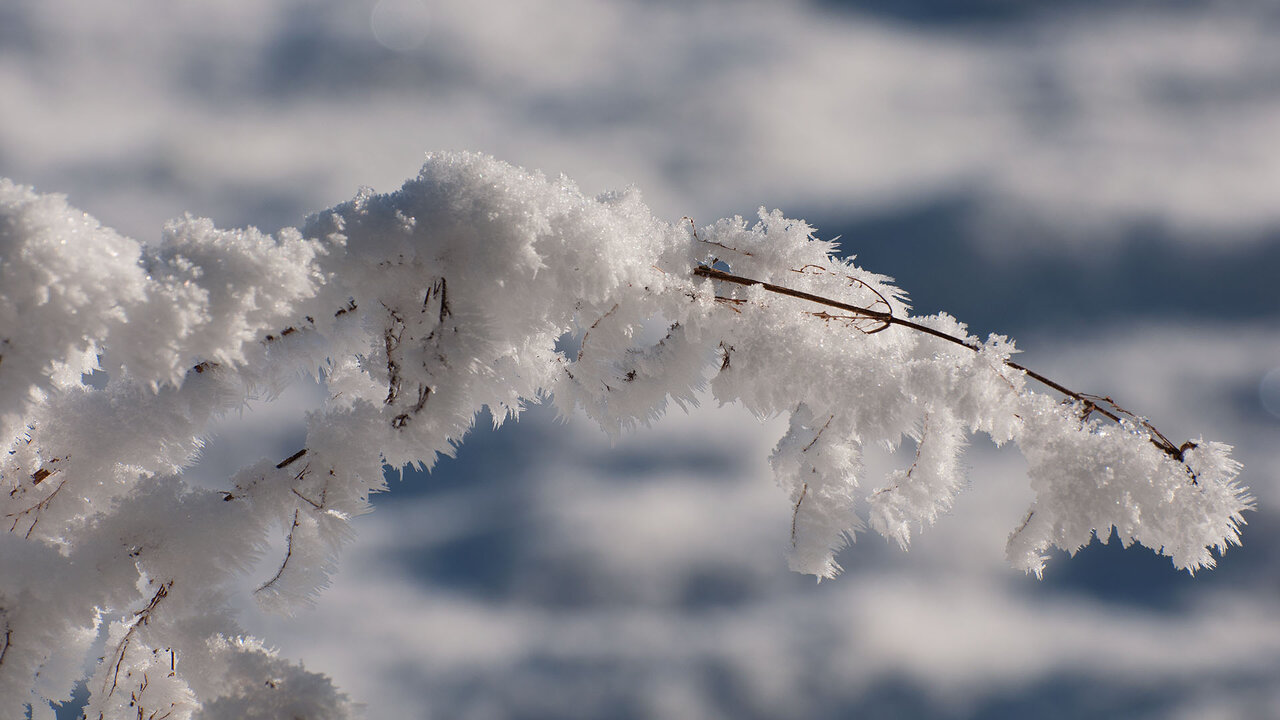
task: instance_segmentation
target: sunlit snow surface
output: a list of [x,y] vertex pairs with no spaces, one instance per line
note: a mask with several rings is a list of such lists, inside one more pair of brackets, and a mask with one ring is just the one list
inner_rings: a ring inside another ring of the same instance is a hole
[[[1234,443],[1260,507],[1219,568],[1190,578],[1145,550],[1093,545],[1073,559],[1055,557],[1041,582],[1007,569],[1002,546],[1027,505],[1020,458],[979,443],[967,453],[971,489],[905,554],[870,536],[840,556],[845,575],[820,585],[786,571],[783,555],[790,517],[765,460],[782,426],[761,424],[736,408],[704,407],[610,444],[586,421],[560,425],[540,410],[494,433],[482,427],[429,477],[406,474],[364,519],[340,574],[315,607],[289,620],[246,614],[245,624],[367,704],[369,717],[512,718],[1034,717],[1249,718],[1280,715],[1280,523],[1277,394],[1280,306],[1272,281],[1280,267],[1280,153],[1272,139],[1280,113],[1278,18],[1257,4],[1056,3],[938,3],[361,2],[131,6],[20,0],[0,8],[0,175],[69,195],[72,203],[141,242],[155,240],[164,221],[187,210],[229,227],[298,225],[304,214],[350,197],[358,184],[389,191],[417,170],[424,150],[467,148],[577,179],[589,193],[636,182],[658,216],[706,221],[768,205],[809,220],[871,270],[895,276],[922,313],[947,309],[975,329],[1014,335],[1029,366],[1142,412],[1177,442],[1202,432]],[[301,385],[210,444],[200,476],[213,483],[243,463],[294,451],[309,393]]]

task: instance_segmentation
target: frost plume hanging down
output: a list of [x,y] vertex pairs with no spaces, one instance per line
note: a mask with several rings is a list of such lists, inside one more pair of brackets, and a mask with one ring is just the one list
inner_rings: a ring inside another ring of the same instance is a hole
[[[226,602],[238,578],[263,559],[255,593],[262,603],[285,608],[320,591],[370,494],[383,489],[383,464],[429,466],[460,443],[485,406],[500,421],[549,396],[566,415],[579,408],[612,434],[650,421],[707,387],[720,402],[740,402],[759,415],[791,417],[771,459],[794,518],[788,544],[792,569],[828,578],[840,572],[834,554],[866,526],[902,545],[950,507],[961,484],[959,456],[972,432],[1017,445],[1028,458],[1035,502],[1009,540],[1008,557],[1017,568],[1040,574],[1051,545],[1073,551],[1112,529],[1194,571],[1237,540],[1241,514],[1250,504],[1225,445],[1201,440],[1175,448],[1143,421],[1109,422],[1092,402],[1066,402],[1032,389],[1029,376],[1008,362],[1015,346],[1002,336],[979,341],[948,315],[909,319],[905,295],[887,279],[843,261],[802,222],[764,211],[753,225],[735,217],[705,227],[656,221],[634,191],[585,198],[568,179],[553,181],[477,154],[430,155],[420,174],[392,194],[365,192],[273,237],[192,218],[172,222],[154,247],[124,238],[54,196],[0,181],[0,419],[6,534],[0,542],[0,716],[21,717],[28,702],[42,718],[49,702],[67,698],[99,627],[106,621],[106,654],[89,681],[89,716],[132,717],[142,710],[172,717],[350,716],[352,706],[326,681],[244,637]],[[258,388],[277,389],[300,372],[323,375],[330,399],[309,418],[305,447],[290,458],[266,458],[244,468],[216,492],[183,481],[210,423]],[[916,449],[909,465],[878,479],[861,476],[863,448],[906,442]],[[284,557],[261,558],[273,531],[285,537]],[[737,284],[693,272],[713,266],[732,268]],[[556,349],[568,333],[581,339],[572,353]],[[94,369],[107,374],[105,386],[81,382]],[[869,313],[816,304],[806,294]]]

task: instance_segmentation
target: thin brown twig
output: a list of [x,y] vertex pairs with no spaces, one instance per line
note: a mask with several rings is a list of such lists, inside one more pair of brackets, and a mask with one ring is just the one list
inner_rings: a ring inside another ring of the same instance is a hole
[[802,504],[806,497],[808,489],[808,484],[804,482],[800,495],[793,508],[793,513],[791,527],[791,541],[794,548],[797,542],[797,527],[798,517]]
[[824,311],[806,313],[825,322],[835,321],[843,323],[847,327],[851,327],[867,335],[876,334],[889,328],[890,324],[879,321],[871,321],[877,323],[874,328],[868,329],[859,324],[868,322],[868,318],[851,315],[839,315],[828,313]]
[[307,448],[303,448],[288,458],[276,465],[276,469],[282,469],[286,467],[303,456],[308,452]]
[[915,455],[912,463],[906,473],[906,478],[910,479],[920,460],[923,447],[926,441],[928,435],[929,421],[929,416],[926,412],[923,419],[923,424],[920,438],[916,446]]
[[[982,346],[906,319],[897,317],[890,311],[880,311],[850,304],[779,285],[732,274],[701,264],[693,270],[693,275],[746,286],[760,286],[770,292],[836,308],[890,325],[902,326],[975,351],[982,351]],[[1167,455],[1186,466],[1185,452],[1197,446],[1192,441],[1179,446],[1175,445],[1147,421],[1122,409],[1111,399],[1074,391],[1047,377],[1009,359],[1003,359],[1003,364],[1082,404],[1086,413],[1095,412],[1117,423],[1122,423],[1121,414],[1133,419],[1150,432],[1149,441]],[[1194,485],[1198,479],[1193,470],[1187,466]],[[1105,402],[1112,410],[1102,407],[1099,402]]]
[[104,679],[103,691],[109,698],[118,687],[119,674],[129,646],[137,630],[140,626],[149,624],[151,617],[158,606],[167,596],[174,582],[171,580],[166,583],[161,584],[155,594],[144,608],[134,613],[134,619],[125,635],[114,651],[115,665],[109,689]]
[[33,533],[40,520],[40,513],[47,508],[49,504],[66,484],[67,480],[65,478],[52,492],[34,505],[19,512],[6,514],[6,517],[13,517],[13,522],[10,528],[9,532],[15,532],[18,525],[22,518],[30,514],[34,514],[34,518],[24,536],[24,539],[29,539]]
[[267,589],[279,580],[283,575],[291,558],[293,550],[294,535],[296,530],[300,525],[299,520],[299,510],[295,510],[291,527],[286,540],[286,554],[279,568],[273,577],[254,590],[255,595]]
[[802,452],[806,452],[812,448],[818,441],[823,433],[828,427],[834,418],[834,415],[831,415],[823,426],[818,431],[813,438],[802,450]]
[[581,361],[591,329],[593,330],[603,321],[612,315],[619,308],[619,304],[614,304],[611,309],[595,321],[583,335],[577,355],[577,361]]
[[325,501],[324,496],[326,493],[322,491],[322,502],[317,502],[307,497],[295,488],[291,488],[291,492],[311,506],[318,510],[324,509]]
[[398,414],[392,421],[392,428],[401,429],[408,425],[411,418],[416,416],[425,406],[432,390],[429,386],[420,383],[418,390],[418,398],[417,402],[409,412]]
[[[398,361],[394,358],[393,354],[398,348],[405,330],[405,321],[394,309],[386,307],[393,322],[384,329],[384,340],[388,373],[388,394],[383,403],[390,405],[394,403],[399,394],[401,385],[400,368]],[[398,327],[398,331],[392,330]]]
[[[892,312],[892,306],[884,295],[872,285],[862,279],[849,275],[844,275],[851,286],[856,285],[876,296],[876,300],[872,306],[883,306],[885,312]],[[807,264],[798,269],[792,269],[792,272],[811,275],[818,274],[837,275],[828,268],[814,264]],[[867,333],[870,334],[880,331],[878,329]]]
[[447,317],[452,314],[448,299],[446,278],[442,277],[430,287],[425,295],[423,303],[423,311],[425,312],[433,296],[440,297],[440,305],[438,315],[439,322],[443,323]]
[[715,302],[724,304],[736,313],[741,314],[741,310],[735,305],[742,305],[748,302],[744,299],[727,297],[718,295],[714,297]]
[[0,648],[0,665],[3,665],[4,660],[11,645],[12,632],[12,628],[6,623],[3,648]]
[[693,239],[699,242],[709,245],[713,245],[747,257],[754,257],[753,253],[726,245],[716,241],[704,240],[698,236],[696,225],[694,221],[691,217],[687,216],[681,219],[689,221]]

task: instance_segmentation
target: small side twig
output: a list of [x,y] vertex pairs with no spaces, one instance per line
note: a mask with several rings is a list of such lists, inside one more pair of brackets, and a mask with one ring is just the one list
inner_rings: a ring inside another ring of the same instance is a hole
[[688,221],[691,227],[692,237],[697,241],[709,245],[716,246],[747,257],[754,257],[753,253],[726,245],[716,241],[705,240],[699,237],[697,231],[696,226],[693,219],[687,216],[681,219]]
[[916,445],[915,454],[911,465],[906,472],[906,478],[910,479],[920,460],[924,445],[928,437],[929,423],[929,416],[927,412],[923,419],[923,424],[920,438]]
[[[870,309],[875,310],[883,308],[882,312],[892,314],[892,306],[884,295],[876,288],[862,279],[849,275],[843,275],[851,287],[858,287],[874,295],[875,299],[872,303]],[[858,318],[847,316],[836,316],[824,312],[812,314],[825,320],[841,320],[867,334],[874,334],[888,328],[889,324],[882,321],[874,328],[868,329],[856,324]],[[795,273],[813,275],[818,274],[837,275],[827,268],[813,264],[807,264],[798,269],[791,269]]]
[[156,592],[144,608],[134,613],[134,617],[128,630],[117,646],[113,654],[114,669],[109,688],[104,680],[103,693],[109,698],[118,687],[119,675],[129,647],[139,627],[148,624],[156,609],[167,596],[174,583],[171,580],[160,585]]
[[307,448],[303,448],[292,455],[288,458],[276,465],[276,469],[282,469],[286,467],[302,457],[308,452]]
[[291,488],[291,492],[309,505],[318,510],[323,510],[327,501],[325,496],[327,495],[327,490],[322,490],[320,503],[304,495],[295,488]]
[[384,340],[388,373],[388,394],[383,403],[390,405],[394,403],[399,394],[401,385],[400,366],[393,353],[397,350],[403,336],[405,325],[403,318],[393,309],[387,308],[391,321],[384,331]]
[[[905,479],[909,480],[917,467],[919,462],[924,444],[926,442],[928,431],[928,414],[926,413],[924,417],[924,422],[920,438],[917,443],[914,457],[912,463],[905,473]],[[887,486],[876,490],[872,493],[872,497],[878,497],[885,494],[897,491],[902,486],[896,481]]]
[[813,438],[802,450],[802,452],[807,452],[817,443],[821,436],[829,426],[835,415],[831,415],[826,422],[818,431]]
[[49,504],[68,482],[64,479],[54,490],[34,505],[18,512],[6,514],[6,517],[13,517],[13,522],[8,532],[14,532],[22,519],[28,516],[32,516],[31,524],[24,535],[24,539],[29,539],[33,533],[40,520],[41,513],[47,508]]
[[576,359],[580,361],[583,356],[590,331],[595,329],[600,323],[612,315],[619,308],[619,304],[614,304],[612,308],[593,323],[583,336]]
[[291,527],[286,539],[286,554],[279,568],[273,576],[253,591],[255,595],[266,590],[275,584],[283,575],[286,570],[291,558],[293,550],[294,535],[296,530],[300,525],[299,518],[299,511],[295,510]]
[[3,647],[0,650],[0,666],[2,666],[8,651],[12,643],[12,629],[6,621],[3,643]]
[[412,417],[416,416],[424,408],[431,393],[431,388],[424,384],[419,384],[417,401],[413,407],[409,412],[398,414],[392,421],[392,428],[401,429],[407,426]]
[[808,484],[804,483],[799,497],[794,505],[791,526],[791,538],[792,546],[795,547],[797,543],[797,530],[798,516],[802,505],[807,495],[808,488]]
[[448,298],[446,278],[442,277],[430,287],[425,295],[423,303],[423,311],[425,311],[433,297],[438,297],[440,300],[440,304],[438,316],[439,322],[442,323],[452,314]]

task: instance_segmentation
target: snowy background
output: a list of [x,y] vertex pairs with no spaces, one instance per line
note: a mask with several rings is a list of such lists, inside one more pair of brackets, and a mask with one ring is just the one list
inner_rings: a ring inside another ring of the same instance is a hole
[[[425,150],[470,149],[576,180],[588,193],[637,184],[657,216],[708,223],[764,205],[810,221],[869,269],[896,277],[921,314],[947,309],[982,335],[995,330],[1017,338],[1025,365],[1146,414],[1175,442],[1203,434],[1234,443],[1260,507],[1219,569],[1191,578],[1146,550],[1097,545],[1052,561],[1042,582],[1007,568],[1002,545],[1028,502],[1021,458],[977,440],[967,456],[971,489],[906,553],[868,536],[840,556],[846,575],[825,584],[787,572],[782,558],[791,512],[765,461],[785,423],[715,406],[668,418],[611,446],[596,427],[537,408],[494,432],[484,417],[457,455],[426,475],[406,473],[357,525],[360,535],[328,593],[291,619],[245,612],[245,626],[334,679],[375,718],[1069,718],[1251,718],[1280,716],[1280,145],[1280,12],[1257,2],[1034,0],[705,2],[564,0],[94,3],[83,0],[7,0],[0,8],[0,175],[55,192],[133,238],[155,241],[165,220],[186,212],[272,231],[352,196],[359,185],[390,191],[416,172]],[[279,400],[227,421],[196,472],[210,482],[259,457],[284,458],[300,445],[301,415],[318,391],[299,382]]]

